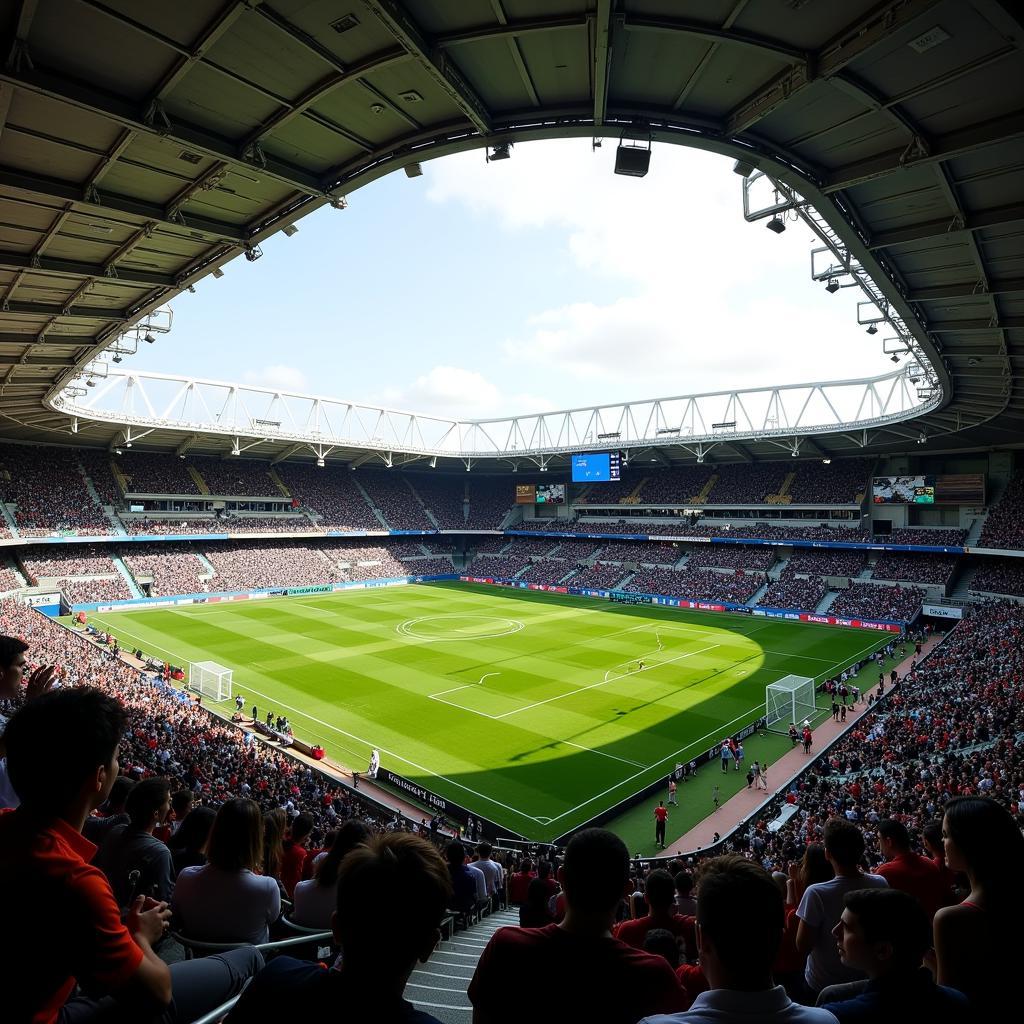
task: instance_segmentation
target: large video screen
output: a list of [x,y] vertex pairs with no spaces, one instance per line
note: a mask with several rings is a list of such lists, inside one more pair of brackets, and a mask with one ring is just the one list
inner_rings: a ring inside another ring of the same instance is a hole
[[890,477],[876,477],[873,481],[873,503],[878,504],[956,504],[983,505],[985,500],[985,479],[983,474],[959,474],[938,476],[923,475]]
[[572,482],[582,482],[587,483],[616,481],[620,479],[620,457],[619,452],[613,453],[599,453],[581,454],[572,456]]
[[551,484],[525,484],[516,486],[516,504],[564,504],[566,500],[566,485],[561,483]]

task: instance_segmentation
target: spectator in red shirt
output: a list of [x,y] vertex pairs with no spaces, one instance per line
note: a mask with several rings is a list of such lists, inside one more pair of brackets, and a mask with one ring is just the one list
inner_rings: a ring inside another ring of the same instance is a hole
[[950,869],[946,862],[942,834],[942,820],[934,820],[926,824],[922,831],[922,839],[924,847],[932,862],[936,866],[942,880],[943,906],[952,905],[959,902],[957,892],[958,882],[956,873]]
[[519,907],[523,906],[527,901],[530,882],[536,877],[531,860],[527,858],[522,861],[519,870],[509,875],[508,883],[508,898],[511,905]]
[[644,884],[645,900],[648,906],[648,915],[637,919],[625,921],[619,924],[615,931],[616,937],[635,948],[643,949],[647,933],[653,929],[662,929],[671,932],[677,939],[685,942],[687,935],[686,918],[674,912],[675,892],[675,884],[668,872],[661,869],[655,869],[648,874]]
[[307,842],[313,827],[313,819],[309,814],[300,813],[293,821],[290,832],[290,837],[284,841],[280,873],[280,880],[284,887],[289,898],[293,897],[295,887],[302,878],[302,874],[307,854]]
[[[494,935],[483,952],[467,994],[474,1006],[473,1024],[517,1024],[531,1020],[590,1020],[610,1024],[632,1024],[649,1013],[668,1013],[685,1008],[689,1001],[666,960],[637,950],[614,938],[611,933],[616,910],[629,882],[630,857],[621,839],[602,829],[587,829],[575,835],[566,848],[563,870],[567,910],[563,923],[540,928],[503,928]],[[523,984],[548,976],[551,984]]]
[[874,873],[885,878],[890,887],[906,892],[916,899],[931,919],[939,908],[947,903],[942,877],[934,863],[912,850],[910,833],[902,823],[893,819],[883,819],[877,825],[879,849],[886,862],[877,867]]
[[[46,1024],[104,1019],[190,1021],[230,998],[263,963],[258,951],[248,948],[217,957],[166,966],[151,948],[166,932],[170,915],[167,905],[138,896],[122,924],[120,910],[103,873],[88,863],[97,849],[80,835],[85,819],[107,796],[119,770],[118,749],[125,727],[125,714],[116,700],[94,688],[73,688],[47,693],[23,707],[9,722],[5,735],[11,781],[21,801],[19,810],[0,812],[0,890],[7,919],[18,926],[0,930],[0,960],[8,977],[32,982],[4,986],[4,1019]],[[77,982],[89,993],[72,996]]]

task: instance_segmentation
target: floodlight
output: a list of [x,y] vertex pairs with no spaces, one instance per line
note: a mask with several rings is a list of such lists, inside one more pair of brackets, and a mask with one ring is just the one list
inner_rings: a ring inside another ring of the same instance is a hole
[[155,343],[155,338],[151,332],[147,332],[144,338],[145,342],[151,344]]
[[836,293],[840,287],[838,280],[834,277],[830,277],[826,286],[826,290],[831,294]]
[[771,231],[777,234],[781,234],[787,229],[784,220],[778,215],[776,215],[767,222],[766,227]]
[[641,138],[627,138],[627,131],[622,134],[615,158],[614,173],[625,176],[644,177],[649,171],[651,152],[651,137],[648,129]]
[[318,457],[316,461],[316,465],[320,468],[324,468],[325,462],[322,457]]
[[346,209],[348,205],[347,198],[343,196],[332,197],[330,201],[331,207],[337,210],[342,210]]
[[224,277],[224,271],[220,268],[214,268],[212,272],[212,276],[216,279],[220,279]]
[[293,237],[298,231],[297,225],[292,224],[288,224],[283,227],[282,230],[286,237]]
[[261,258],[263,254],[261,248],[257,245],[250,245],[245,248],[243,253],[247,261],[254,262]]
[[129,440],[125,442],[125,447],[127,448],[131,448],[133,443]]
[[829,458],[823,458],[822,461],[824,465],[830,465],[832,460]]
[[232,448],[231,454],[234,456],[239,456],[240,454],[240,449],[236,446]]
[[927,436],[923,431],[918,438],[918,444],[925,444],[927,441]]
[[749,177],[755,171],[755,165],[749,160],[739,159],[734,163],[733,172],[745,178]]
[[122,358],[120,354],[115,354],[113,357],[113,362],[116,363],[120,363],[122,362]]
[[405,165],[404,170],[407,177],[412,178],[422,176],[423,172],[421,164],[417,162],[416,162]]
[[123,454],[122,450],[119,448],[114,448],[114,453],[119,456]]
[[95,387],[95,381],[91,379],[90,379],[86,381],[87,387]]
[[878,333],[878,327],[872,322],[867,329],[866,333],[873,336]]
[[899,358],[898,354],[894,353],[893,353],[891,357],[891,360],[894,364],[898,364],[899,360]]
[[486,162],[490,162],[494,161],[503,160],[510,158],[510,150],[513,143],[505,141],[498,144],[491,148],[490,152],[485,155]]

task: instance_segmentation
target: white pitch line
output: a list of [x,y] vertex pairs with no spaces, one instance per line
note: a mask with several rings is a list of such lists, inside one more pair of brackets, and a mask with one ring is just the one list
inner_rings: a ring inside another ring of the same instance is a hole
[[637,762],[604,751],[589,747],[567,740],[562,740],[557,742],[606,757],[612,759],[641,768],[645,768],[650,766],[644,766]]
[[431,698],[437,698],[446,694],[481,684],[487,678],[502,674],[498,672],[491,672],[483,675],[476,683],[470,684],[465,684],[433,694],[427,695]]
[[[640,669],[635,669],[617,676],[612,680],[602,680],[532,704],[495,716],[496,719],[503,719],[511,715],[517,714],[576,694],[626,678],[637,673]],[[719,644],[714,644],[694,651],[685,653],[676,657],[659,662],[657,666],[651,667],[661,667],[689,657],[723,646]]]

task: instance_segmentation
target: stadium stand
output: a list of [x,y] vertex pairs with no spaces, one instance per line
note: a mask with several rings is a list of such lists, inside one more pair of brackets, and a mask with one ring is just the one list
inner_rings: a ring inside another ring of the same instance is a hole
[[770,581],[766,592],[757,602],[759,606],[781,608],[794,608],[813,612],[825,596],[827,589],[820,578],[806,578],[798,577],[787,567],[777,580]]
[[233,513],[217,517],[206,514],[196,514],[184,519],[121,518],[127,533],[138,536],[160,536],[247,533],[313,533],[321,531],[305,516],[246,516]]
[[490,577],[511,578],[530,564],[528,559],[516,556],[500,556],[478,555],[470,561],[465,570],[467,574],[484,577]]
[[628,572],[621,567],[597,563],[592,566],[578,568],[566,582],[567,586],[582,588],[607,589],[614,589],[626,576]]
[[926,595],[922,589],[912,586],[899,586],[875,585],[868,583],[851,583],[849,588],[841,592],[829,609],[830,614],[854,618],[908,621],[914,617]]
[[988,515],[983,527],[978,543],[978,547],[1024,550],[1024,473],[1019,473],[1013,477],[1001,498]]
[[895,554],[879,555],[872,571],[873,578],[903,581],[916,583],[945,585],[953,574],[957,565],[956,559],[921,555]]
[[123,450],[115,459],[116,470],[125,480],[127,493],[194,496],[202,493],[198,483],[189,470],[189,462],[167,455],[151,454]]
[[703,545],[692,549],[687,564],[687,568],[717,568],[752,569],[764,572],[771,568],[775,560],[774,550],[770,546],[718,545]]
[[34,546],[18,550],[19,559],[31,583],[41,578],[61,578],[85,576],[117,575],[117,570],[110,558],[114,549],[104,544],[77,544],[68,546],[58,545]]
[[870,461],[861,459],[840,459],[826,465],[822,463],[801,461],[798,465],[787,492],[791,504],[812,504],[835,505],[861,502],[869,485]]
[[970,580],[970,590],[974,592],[1024,596],[1024,562],[1013,559],[997,559],[984,561]]
[[955,528],[895,528],[889,536],[880,538],[889,543],[898,544],[944,546],[960,547],[965,542],[968,530]]
[[209,571],[191,551],[172,545],[132,544],[124,549],[123,561],[137,581],[142,577],[152,576],[151,596],[197,593],[210,589],[207,581],[201,578],[209,575]]
[[855,551],[795,549],[787,564],[787,569],[794,573],[822,576],[843,577],[856,577],[864,567],[864,556],[862,552]]
[[789,467],[782,463],[760,463],[749,466],[724,465],[716,469],[717,480],[711,490],[706,503],[716,505],[724,505],[759,504],[765,501],[769,495],[776,495],[781,491],[788,475]]
[[696,569],[679,572],[668,570],[640,569],[623,588],[627,591],[683,597],[697,601],[746,603],[765,582],[765,575],[758,573],[746,573],[740,570],[733,573]]
[[414,497],[414,493],[406,479],[402,475],[381,470],[364,470],[359,472],[357,479],[369,497],[373,506],[383,515],[391,529],[420,529],[427,530],[435,528],[428,518],[424,509]]
[[[604,562],[631,562],[669,566],[673,566],[682,555],[682,551],[670,544],[634,542],[609,543],[600,548],[598,560]],[[596,543],[593,549],[598,549]]]
[[239,497],[285,497],[269,475],[267,463],[238,458],[224,458],[196,457],[188,462],[200,475],[212,495]]
[[353,474],[346,468],[329,467],[323,468],[284,461],[274,468],[295,500],[316,516],[320,527],[331,530],[380,530],[384,528],[353,481]]

